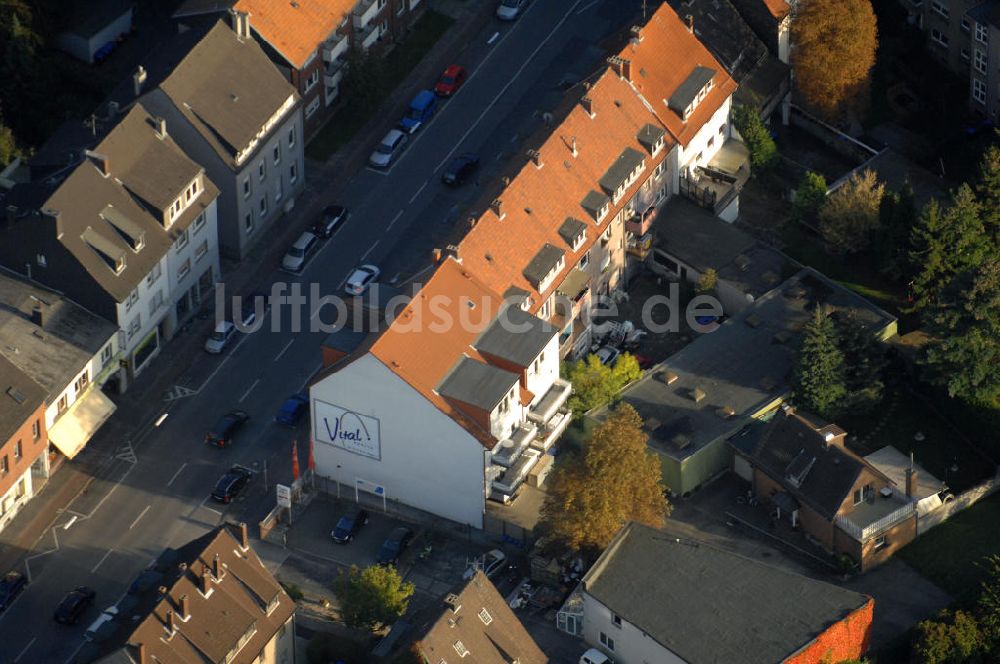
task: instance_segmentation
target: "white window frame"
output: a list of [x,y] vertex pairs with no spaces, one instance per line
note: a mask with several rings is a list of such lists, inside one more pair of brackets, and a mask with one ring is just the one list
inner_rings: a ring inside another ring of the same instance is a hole
[[614,639],[603,632],[599,632],[599,641],[605,648],[611,652],[615,652],[615,643]]
[[320,79],[320,75],[319,68],[314,68],[310,73],[306,79],[304,89],[304,93],[308,93],[318,84]]
[[950,19],[950,9],[938,0],[932,0],[932,11],[933,11],[946,20]]
[[298,167],[297,163],[293,161],[290,165],[289,169],[290,179],[290,183],[294,184],[298,178]]
[[250,197],[252,193],[251,181],[251,177],[248,175],[243,178],[243,196],[245,200]]
[[988,27],[985,25],[977,22],[975,28],[975,37],[977,41],[984,44],[988,43]]
[[189,234],[188,229],[184,229],[184,230],[180,232],[175,242],[174,248],[177,253],[179,253],[186,247],[189,242],[190,238]]
[[948,36],[936,28],[932,28],[930,32],[930,36],[931,40],[937,45],[946,48],[948,47],[949,41]]
[[205,240],[196,248],[195,253],[195,262],[200,261],[208,252],[208,240]]
[[974,58],[973,65],[976,70],[983,74],[987,74],[988,70],[988,57],[986,51],[980,48],[976,48]]
[[985,105],[987,101],[987,86],[983,81],[977,78],[973,78],[972,85],[972,96],[974,100],[981,104]]
[[182,281],[191,271],[191,261],[189,257],[179,266],[177,279],[178,283]]

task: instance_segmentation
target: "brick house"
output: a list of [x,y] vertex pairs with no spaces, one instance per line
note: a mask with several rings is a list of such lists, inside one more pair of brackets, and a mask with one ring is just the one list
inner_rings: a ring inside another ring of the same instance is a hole
[[11,521],[16,514],[34,495],[33,474],[40,473],[45,462],[48,445],[47,432],[45,426],[45,390],[6,358],[0,355],[0,532]]

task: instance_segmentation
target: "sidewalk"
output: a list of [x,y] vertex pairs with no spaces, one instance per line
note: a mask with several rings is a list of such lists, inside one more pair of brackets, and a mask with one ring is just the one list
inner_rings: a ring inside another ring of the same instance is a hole
[[[144,430],[165,410],[163,399],[199,356],[204,340],[213,327],[213,318],[195,315],[164,348],[160,354],[124,395],[114,397],[118,409],[77,458],[64,464],[0,534],[0,573],[20,566],[37,545],[43,550],[47,548],[39,542],[72,499],[86,490],[95,480],[113,477],[123,461],[115,458],[120,446]],[[433,50],[384,101],[379,110],[354,138],[324,163],[306,160],[306,185],[290,215],[276,222],[267,241],[260,241],[240,264],[223,260],[222,269],[227,293],[245,294],[260,286],[278,264],[286,248],[317,216],[328,201],[350,186],[352,178],[341,176],[364,169],[371,148],[403,112],[416,90],[423,88],[463,50],[472,36],[482,29],[492,15],[493,3],[486,0],[428,0],[428,7],[455,17],[455,24],[441,38]],[[214,305],[214,295],[202,303],[202,311],[211,311]],[[322,183],[322,188],[310,186],[309,182]]]

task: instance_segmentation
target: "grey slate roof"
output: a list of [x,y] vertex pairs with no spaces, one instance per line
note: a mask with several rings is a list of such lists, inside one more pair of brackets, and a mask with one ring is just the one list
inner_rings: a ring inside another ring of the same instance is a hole
[[437,391],[444,397],[454,399],[491,412],[519,379],[517,375],[464,356],[439,385]]
[[716,73],[714,69],[699,65],[692,72],[676,89],[667,101],[668,107],[673,110],[679,115],[683,116],[685,109],[694,101],[698,94],[707,83],[713,79]]
[[599,182],[604,190],[610,194],[614,193],[641,164],[644,160],[644,156],[641,153],[630,147],[626,147],[601,178]]
[[652,154],[655,144],[666,134],[665,129],[653,124],[648,123],[641,128],[636,137],[639,143],[641,144]]
[[474,348],[484,353],[512,362],[521,367],[528,367],[538,356],[556,333],[553,327],[545,321],[515,306],[507,306],[473,344]]
[[[112,340],[117,331],[117,327],[56,293],[21,279],[0,273],[0,354],[10,360],[44,389],[49,403],[70,383],[96,354]],[[32,321],[32,312],[37,303],[41,305],[42,323],[41,328]]]
[[661,531],[632,522],[620,531],[582,581],[584,591],[689,664],[772,664],[784,660],[820,636],[826,629],[873,601],[865,595],[789,572],[703,543],[669,537]]
[[296,91],[277,69],[253,39],[242,40],[223,22],[219,20],[177,65],[173,72],[160,84],[160,88],[216,152],[224,162],[235,168],[236,154],[248,146],[265,124],[291,96],[297,98]]
[[587,226],[585,223],[572,217],[567,217],[561,225],[558,231],[560,235],[566,242],[569,247],[572,248],[576,240],[585,233]]
[[0,355],[0,445],[6,443],[14,434],[45,401],[45,390],[16,366],[4,357]]
[[595,221],[597,220],[599,211],[610,203],[610,198],[604,194],[591,190],[585,196],[581,202],[581,206],[591,214]]
[[564,258],[565,252],[552,244],[546,243],[535,255],[523,271],[524,275],[532,284],[536,286],[553,270],[560,260]]

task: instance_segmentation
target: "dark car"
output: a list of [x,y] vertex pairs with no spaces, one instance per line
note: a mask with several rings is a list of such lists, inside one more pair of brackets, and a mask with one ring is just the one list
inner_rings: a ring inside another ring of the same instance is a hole
[[212,498],[218,502],[225,504],[231,503],[252,477],[252,471],[242,466],[234,465],[218,481],[211,495]]
[[275,417],[276,422],[290,426],[294,426],[308,409],[309,405],[309,397],[307,392],[301,392],[288,398],[280,407]]
[[451,186],[457,186],[461,184],[475,172],[479,165],[479,156],[473,153],[463,153],[452,160],[442,175],[442,182]]
[[81,586],[69,592],[63,599],[54,611],[53,619],[58,623],[71,625],[76,624],[84,613],[95,601],[96,593],[93,589],[83,586]]
[[438,96],[445,97],[451,97],[461,86],[467,77],[467,72],[465,68],[454,64],[446,68],[435,85],[434,91]]
[[19,572],[15,571],[10,571],[0,579],[0,612],[6,610],[23,590],[27,583],[25,576]]
[[313,227],[313,233],[322,238],[328,238],[332,236],[347,219],[349,216],[349,212],[345,207],[337,205],[332,205],[324,208],[322,218],[317,221]]
[[242,410],[233,410],[228,413],[218,420],[211,430],[206,435],[205,442],[220,447],[225,447],[232,444],[234,434],[248,421],[250,417],[248,413]]
[[358,509],[357,511],[349,515],[342,516],[337,523],[335,528],[331,533],[331,537],[335,542],[345,544],[349,543],[360,530],[369,520],[369,515],[364,509]]
[[400,557],[412,540],[413,533],[410,529],[403,527],[399,527],[392,531],[390,535],[383,543],[378,555],[377,560],[378,564],[383,565],[396,565]]

